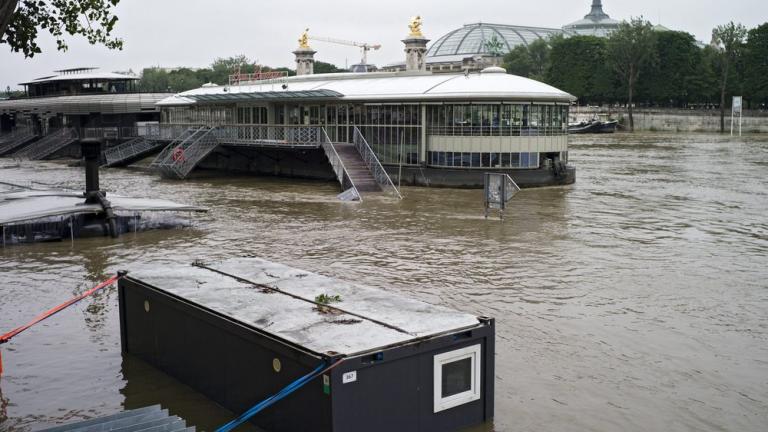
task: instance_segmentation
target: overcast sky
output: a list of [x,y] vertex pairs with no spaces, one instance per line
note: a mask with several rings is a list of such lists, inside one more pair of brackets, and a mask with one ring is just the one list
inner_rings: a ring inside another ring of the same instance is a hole
[[[70,50],[65,53],[57,52],[52,37],[44,35],[39,42],[44,52],[26,60],[22,54],[9,52],[7,45],[0,45],[0,89],[31,79],[49,74],[52,70],[71,67],[94,66],[109,71],[140,70],[150,66],[176,67],[180,66],[205,67],[216,58],[243,54],[264,65],[293,67],[293,51],[304,28],[309,26],[311,35],[383,44],[382,49],[370,55],[369,62],[381,65],[404,59],[402,40],[408,32],[407,25],[409,17],[419,14],[424,18],[424,35],[433,40],[466,23],[483,22],[559,28],[582,17],[590,10],[591,0],[492,0],[470,1],[438,0],[389,0],[370,2],[361,0],[285,1],[221,0],[122,0],[116,10],[119,20],[115,34],[124,39],[124,50],[112,52],[101,46],[91,46],[79,38],[69,38]],[[692,33],[697,39],[708,42],[714,26],[733,20],[751,28],[768,20],[768,0],[603,0],[604,10],[614,19],[625,19],[642,15],[655,24],[659,22],[667,27]],[[358,48],[313,42],[317,60],[330,62],[342,67],[360,61]]]

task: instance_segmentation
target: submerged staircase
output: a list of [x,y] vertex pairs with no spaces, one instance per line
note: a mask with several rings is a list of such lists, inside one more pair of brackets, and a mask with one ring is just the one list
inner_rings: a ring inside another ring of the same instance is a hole
[[163,149],[163,150],[155,159],[150,166],[159,172],[162,177],[183,179],[204,159],[220,145],[216,132],[218,128],[200,127],[189,129],[177,139]]
[[382,190],[375,178],[368,168],[361,156],[353,144],[347,143],[332,143],[346,170],[347,174],[352,181],[359,192],[381,192]]
[[36,160],[40,160],[50,156],[53,154],[78,140],[78,136],[75,130],[70,128],[64,128],[47,135],[13,154],[14,159]]
[[385,191],[391,192],[393,196],[402,199],[399,190],[395,186],[386,172],[375,154],[368,144],[361,132],[355,126],[353,143],[333,143],[323,128],[325,140],[321,145],[333,168],[339,182],[345,192],[338,197],[343,200],[356,199],[362,201],[361,192],[375,193]]
[[196,428],[187,426],[184,420],[176,416],[171,416],[167,410],[157,405],[149,407],[126,411],[116,414],[42,430],[46,432],[167,432],[194,432]]
[[144,158],[163,147],[164,143],[143,137],[137,137],[108,149],[103,152],[105,164],[105,166],[110,167],[126,166]]
[[0,137],[0,157],[11,153],[38,137],[30,130],[25,129],[16,133]]

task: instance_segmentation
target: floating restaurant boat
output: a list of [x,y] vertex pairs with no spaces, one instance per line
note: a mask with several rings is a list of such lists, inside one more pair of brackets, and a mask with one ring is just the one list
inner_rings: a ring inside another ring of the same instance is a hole
[[135,270],[119,281],[121,338],[123,351],[146,361],[238,414],[312,371],[332,367],[272,407],[257,414],[252,421],[261,428],[274,432],[328,431],[413,432],[452,431],[482,423],[494,417],[494,320],[423,303],[397,294],[331,278],[255,258],[235,258],[218,262]]
[[[117,141],[106,147],[103,158],[108,166],[124,166],[158,152],[150,167],[164,177],[185,179],[197,170],[251,173],[338,181],[347,196],[356,197],[384,190],[401,197],[396,185],[482,188],[485,172],[507,173],[521,188],[574,183],[576,170],[568,164],[568,114],[574,96],[546,84],[510,74],[498,66],[472,72],[445,74],[428,73],[425,62],[427,40],[421,33],[420,22],[413,22],[404,42],[406,55],[405,71],[357,73],[314,74],[314,50],[308,45],[309,35],[303,34],[295,53],[297,77],[274,72],[231,75],[227,85],[206,84],[200,88],[162,98],[152,106],[160,115],[160,123],[118,129]],[[60,144],[87,137],[85,128],[76,134],[65,128],[50,139],[58,144],[53,146],[44,138],[25,151],[13,150],[19,158],[36,159],[49,156]],[[20,134],[1,145],[13,149],[28,137]],[[108,131],[99,127],[89,133],[105,139]]]

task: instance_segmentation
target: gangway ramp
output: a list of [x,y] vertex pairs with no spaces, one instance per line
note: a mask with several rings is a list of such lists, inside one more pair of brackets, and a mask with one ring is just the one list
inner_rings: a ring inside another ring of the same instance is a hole
[[220,145],[216,132],[217,128],[200,128],[178,144],[170,148],[166,147],[161,155],[152,164],[162,177],[183,179],[201,162]]
[[104,151],[104,156],[105,166],[112,167],[127,166],[148,156],[157,151],[161,150],[165,144],[145,137],[137,137],[113,147],[109,148]]
[[77,141],[78,136],[75,130],[70,128],[64,128],[47,135],[13,154],[14,159],[35,160],[41,160],[52,155],[58,151]]
[[382,190],[360,154],[353,144],[347,143],[333,143],[334,148],[342,161],[348,175],[359,192],[382,192]]
[[28,144],[38,137],[38,136],[30,131],[25,131],[6,136],[0,138],[0,156],[4,156],[18,150],[25,145]]

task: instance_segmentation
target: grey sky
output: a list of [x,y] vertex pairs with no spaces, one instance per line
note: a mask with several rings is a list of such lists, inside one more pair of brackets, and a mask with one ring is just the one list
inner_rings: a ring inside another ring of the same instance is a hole
[[[123,51],[110,51],[100,46],[91,46],[79,39],[70,39],[70,50],[65,53],[56,52],[53,40],[45,35],[40,42],[44,52],[30,60],[8,50],[7,45],[0,45],[0,89],[15,88],[17,83],[48,74],[54,69],[83,66],[97,66],[108,71],[139,70],[151,66],[175,67],[179,66],[204,67],[216,58],[242,54],[263,64],[274,66],[293,66],[293,50],[303,29],[308,26],[312,35],[380,43],[383,49],[370,55],[369,61],[380,65],[404,59],[401,40],[406,35],[409,16],[420,14],[424,18],[424,35],[433,40],[465,23],[482,22],[549,27],[559,27],[583,17],[589,10],[591,0],[526,0],[438,1],[392,0],[369,2],[358,0],[297,1],[195,0],[122,0],[117,10],[119,21],[116,33],[126,41]],[[603,0],[604,9],[612,18],[621,19],[642,15],[654,23],[660,22],[667,27],[692,33],[700,40],[708,42],[714,26],[733,20],[751,28],[768,20],[768,0]],[[342,65],[359,62],[359,49],[316,42],[311,46],[318,51],[316,59]]]

